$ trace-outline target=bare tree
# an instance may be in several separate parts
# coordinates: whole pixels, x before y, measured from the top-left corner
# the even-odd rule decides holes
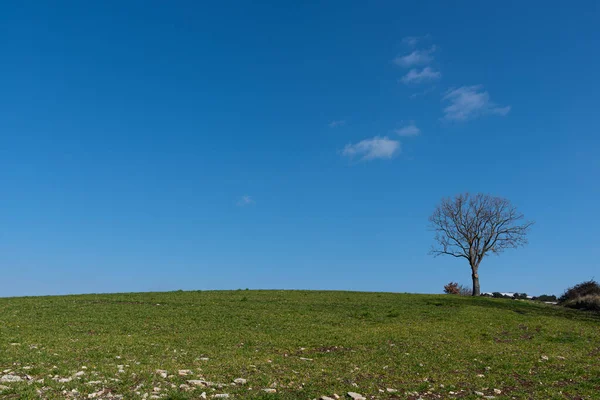
[[[524,216],[506,199],[483,194],[472,195],[467,193],[443,199],[430,218],[431,227],[436,233],[435,239],[437,243],[432,248],[431,252],[434,256],[447,255],[468,260],[472,272],[473,288],[472,295],[476,296],[480,295],[480,289],[478,269],[482,260],[486,254],[491,253],[498,254],[508,248],[517,248],[528,243],[526,236],[534,222],[524,220]]]

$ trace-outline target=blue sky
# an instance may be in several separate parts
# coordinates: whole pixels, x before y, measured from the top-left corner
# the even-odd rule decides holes
[[[566,286],[600,275],[600,221],[597,204],[600,193],[599,10],[598,2],[363,2],[150,2],[35,2],[1,3],[0,8],[0,180],[0,242],[1,296],[188,289],[282,288],[438,293],[449,280],[470,284],[470,270],[463,260],[428,256],[433,237],[426,221],[441,198],[466,191],[485,192],[509,198],[527,217],[536,221],[527,247],[484,259],[480,271],[482,291],[511,291],[560,294]]]

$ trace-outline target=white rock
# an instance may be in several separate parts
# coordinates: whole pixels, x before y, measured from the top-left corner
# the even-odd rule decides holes
[[[6,390],[10,388],[4,385],[0,385],[0,391]]]
[[[85,371],[80,371],[76,373],[75,372],[74,376],[77,377],[83,376],[85,373]]]
[[[187,383],[194,386],[205,386],[207,387],[212,385],[212,383],[204,380],[188,380]]]
[[[181,376],[193,375],[193,371],[186,369],[182,370],[180,370],[178,371],[178,375]]]
[[[388,393],[395,393],[399,390],[391,388],[390,388],[388,388],[386,389]]]
[[[355,392],[348,392],[347,395],[354,400],[366,400],[366,398],[360,394]]]
[[[322,396],[321,395],[320,400],[334,400],[333,398],[326,396]]]
[[[502,391],[498,389],[493,389],[494,393],[499,395],[500,393],[501,395]]]
[[[67,383],[72,381],[72,378],[70,377],[68,378],[59,378],[58,381],[60,383]]]
[[[104,395],[104,389],[100,390],[100,391],[88,394],[87,398],[95,398],[101,396],[103,393]]]
[[[483,392],[475,391],[474,393],[479,396],[484,396],[484,393]]]
[[[243,385],[247,383],[247,380],[243,378],[237,378],[232,381],[236,384]]]
[[[202,392],[200,395],[200,398],[205,399],[207,399],[207,395],[206,392]]]
[[[264,392],[269,393],[276,393],[277,391],[276,389],[272,388],[266,388],[262,389]]]
[[[7,374],[8,375],[4,375],[0,378],[0,382],[21,382],[23,379],[19,376]]]
[[[169,373],[165,370],[156,370],[156,373],[160,375],[163,378],[167,378],[168,374]]]
[[[207,357],[202,357],[198,359],[201,361],[209,361],[209,358]]]
[[[229,398],[229,394],[225,394],[227,393],[223,394],[216,394],[212,397],[217,398]]]

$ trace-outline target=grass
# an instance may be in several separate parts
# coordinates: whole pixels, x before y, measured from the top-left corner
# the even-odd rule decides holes
[[[600,392],[600,317],[595,314],[525,301],[449,296],[375,293],[291,291],[201,291],[183,292],[12,298],[0,300],[0,375],[18,375],[25,381],[1,384],[0,399],[123,398],[199,399],[203,391],[209,396],[226,393],[235,398],[278,399],[310,399],[353,391],[375,399],[483,398],[490,395],[498,399],[597,399]],[[184,387],[189,379],[202,379],[215,383],[208,387]],[[248,380],[243,386],[232,383],[237,377]],[[189,369],[194,375],[180,376],[178,370]],[[275,388],[277,393],[265,393],[264,388]],[[165,379],[156,370],[169,371]],[[73,378],[68,382],[59,382],[59,378]]]

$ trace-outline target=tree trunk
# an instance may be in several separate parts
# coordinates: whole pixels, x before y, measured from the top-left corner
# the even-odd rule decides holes
[[[478,273],[476,269],[473,269],[472,272],[472,280],[473,284],[472,291],[472,296],[479,296],[480,294],[480,288],[479,277]]]

